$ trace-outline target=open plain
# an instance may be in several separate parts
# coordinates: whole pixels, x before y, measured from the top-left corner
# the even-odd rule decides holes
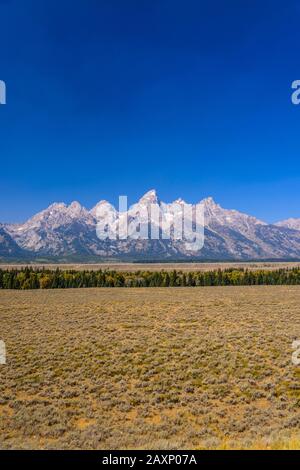
[[[0,290],[0,340],[6,341],[7,363],[0,366],[0,448],[55,449],[135,449],[290,448],[300,448],[300,367],[292,363],[292,342],[300,337],[300,286],[252,286],[244,287],[154,288],[124,289],[114,288],[20,291]]]
[[[54,270],[58,268],[61,270],[92,271],[105,270],[123,272],[149,271],[154,272],[162,271],[169,272],[174,270],[186,272],[204,271],[205,272],[213,270],[238,269],[259,270],[257,269],[269,270],[273,270],[289,268],[290,269],[300,267],[300,261],[250,261],[246,262],[240,261],[233,261],[231,262],[186,262],[146,263],[129,263],[125,262],[107,263],[39,263],[20,263],[16,264],[12,263],[0,263],[0,269],[23,269],[27,266],[37,269],[44,269]]]

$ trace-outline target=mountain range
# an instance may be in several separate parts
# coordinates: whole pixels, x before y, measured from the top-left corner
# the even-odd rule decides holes
[[[269,224],[252,216],[233,210],[224,209],[210,197],[200,201],[197,205],[203,209],[205,223],[203,248],[197,252],[189,250],[186,240],[178,240],[174,238],[153,240],[149,239],[100,240],[97,235],[96,228],[99,218],[104,217],[109,221],[107,225],[115,226],[119,215],[115,207],[103,199],[89,211],[76,201],[68,205],[61,203],[54,203],[25,222],[18,224],[0,224],[0,260],[16,260],[55,259],[60,261],[76,259],[84,261],[95,260],[179,260],[183,259],[212,260],[245,260],[300,259],[300,219],[290,219],[273,224]],[[181,198],[169,204],[160,201],[155,190],[150,190],[138,202],[129,208],[126,214],[119,214],[141,227],[148,223],[144,220],[145,208],[149,203],[154,204],[160,215],[168,219],[169,215],[179,208],[184,202]]]

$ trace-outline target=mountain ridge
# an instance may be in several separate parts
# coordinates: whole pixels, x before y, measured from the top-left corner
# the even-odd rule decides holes
[[[180,198],[170,203],[162,202],[153,188],[143,195],[138,202],[129,207],[126,213],[118,213],[117,209],[108,201],[102,198],[90,211],[76,201],[68,205],[62,202],[55,203],[34,215],[22,224],[0,224],[2,236],[0,240],[0,258],[23,255],[60,257],[77,256],[92,256],[109,259],[149,259],[153,258],[165,260],[172,259],[234,259],[238,260],[265,259],[300,259],[300,219],[289,219],[273,224],[269,224],[253,216],[231,209],[224,209],[210,197],[200,200],[196,205],[204,211],[204,246],[199,252],[191,252],[186,240],[168,239],[143,239],[134,231],[137,225],[140,230],[140,234],[148,231],[147,207],[151,202],[164,220],[170,220],[171,214],[176,218],[182,216],[182,207],[185,202]],[[97,223],[105,220],[107,230],[114,230],[119,223],[120,227],[125,219],[131,222],[136,239],[110,239],[102,240],[98,238],[96,231]]]

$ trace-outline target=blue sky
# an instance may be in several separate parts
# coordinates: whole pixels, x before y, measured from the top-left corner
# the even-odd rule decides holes
[[[149,189],[156,188],[162,200],[169,201],[181,196],[188,202],[196,202],[205,196],[213,196],[222,206],[245,211],[270,222],[291,216],[300,217],[300,106],[291,105],[291,82],[300,78],[300,5],[298,1],[182,0],[43,0],[0,0],[0,41],[1,47],[0,78],[7,84],[7,104],[0,107],[0,222],[21,221],[55,201],[78,201],[90,208],[100,199],[104,198],[116,203],[119,194],[127,194],[131,203]]]

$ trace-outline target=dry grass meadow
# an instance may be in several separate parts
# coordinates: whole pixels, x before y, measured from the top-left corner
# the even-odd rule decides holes
[[[135,272],[139,270],[144,271],[153,271],[151,272],[164,271],[169,272],[174,270],[186,272],[204,271],[232,269],[234,268],[238,269],[259,270],[257,269],[272,270],[290,268],[288,269],[299,267],[300,262],[280,261],[261,261],[257,262],[182,262],[178,263],[174,262],[162,263],[128,263],[124,262],[112,263],[97,263],[93,264],[75,263],[54,264],[48,263],[33,263],[29,264],[32,268],[43,268],[53,270],[58,268],[61,270],[72,270],[81,271],[86,270],[90,271],[105,270],[113,270],[121,272]],[[0,269],[23,269],[28,266],[28,264],[11,264],[0,263]]]
[[[0,338],[6,342],[8,364],[0,366],[0,448],[53,449],[132,449],[291,448],[300,448],[300,368],[291,363],[292,341],[300,338],[300,286],[238,287],[44,290],[36,291],[0,291]]]

